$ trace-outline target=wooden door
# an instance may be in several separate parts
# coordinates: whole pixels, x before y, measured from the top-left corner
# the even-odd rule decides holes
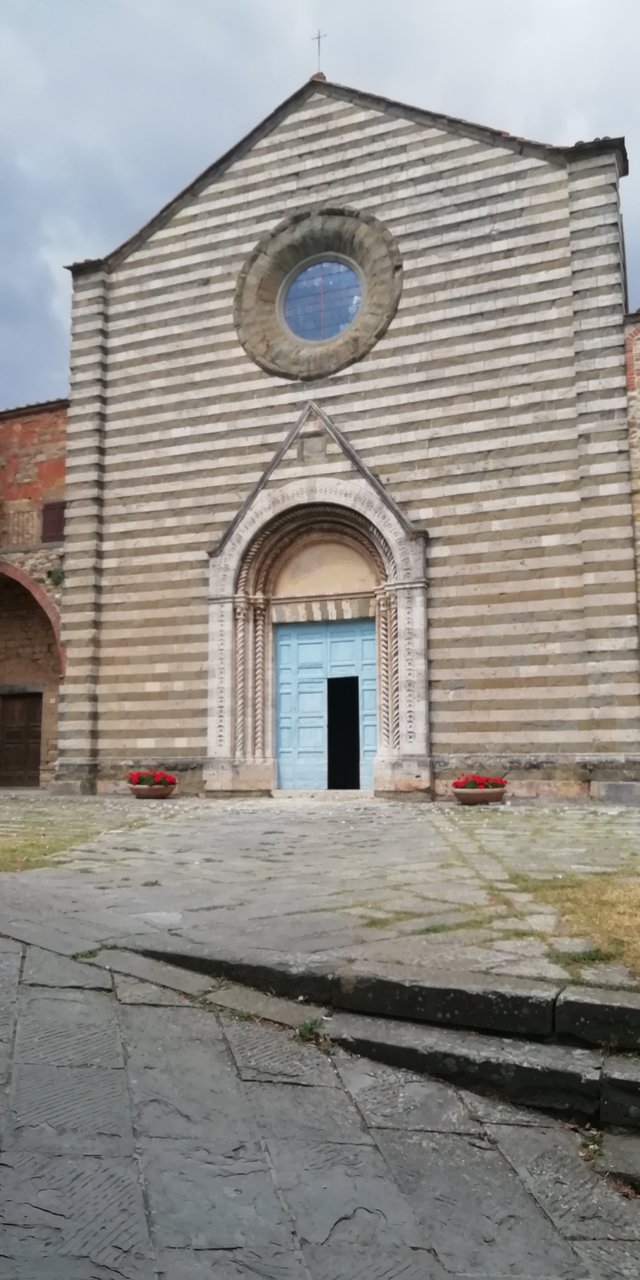
[[[8,694],[0,696],[0,785],[6,787],[23,786],[35,787],[39,786],[41,746],[42,694]]]
[[[278,787],[284,789],[325,790],[328,785],[328,678],[357,677],[359,686],[359,787],[367,790],[373,788],[373,767],[376,750],[376,648],[375,623],[373,618],[330,622],[281,624],[275,628],[276,681],[276,743],[278,766]]]

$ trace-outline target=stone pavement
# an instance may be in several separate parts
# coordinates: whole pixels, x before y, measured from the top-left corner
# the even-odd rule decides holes
[[[42,792],[39,797],[0,796],[0,830],[20,831],[21,823],[50,825],[57,830],[103,813],[107,827],[119,819],[124,830],[107,832],[58,858],[54,866],[1,877],[0,933],[71,955],[105,945],[177,950],[183,942],[204,954],[231,948],[248,956],[276,954],[348,964],[363,963],[380,972],[397,965],[422,970],[616,986],[636,985],[624,966],[575,961],[581,949],[588,956],[591,940],[564,937],[554,908],[536,900],[532,878],[621,870],[633,877],[640,871],[640,810],[577,805],[548,807],[521,804],[475,809],[355,799],[345,801],[297,799],[229,802],[193,799],[144,804],[127,796],[102,798],[51,797]]]
[[[238,1017],[177,992],[5,940],[0,943],[0,1078],[3,1082],[0,1158],[0,1275],[3,1280],[351,1280],[441,1280],[472,1276],[476,1280],[636,1280],[640,1272],[640,1200],[625,1197],[597,1172],[598,1136],[425,1079],[339,1053],[331,1056],[282,1027]],[[203,979],[184,975],[187,987],[201,991]]]

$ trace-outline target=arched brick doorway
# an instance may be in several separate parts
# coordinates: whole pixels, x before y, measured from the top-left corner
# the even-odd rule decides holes
[[[63,669],[63,653],[59,638],[59,615],[54,601],[25,571],[7,561],[0,561],[0,786],[19,787],[44,785],[52,778],[57,754],[57,728],[59,687]]]

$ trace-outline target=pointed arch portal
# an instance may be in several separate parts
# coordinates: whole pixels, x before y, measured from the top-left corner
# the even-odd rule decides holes
[[[373,782],[377,793],[413,792],[430,794],[431,776],[428,723],[427,630],[425,563],[425,535],[413,529],[378,487],[360,477],[348,481],[315,477],[256,492],[212,556],[210,572],[208,754],[204,786],[210,792],[269,792],[277,786],[275,723],[274,628],[280,624],[375,618],[376,639],[377,737]],[[345,549],[344,564],[336,565],[334,589],[298,588],[294,591],[286,567],[306,546],[319,548],[318,563],[341,547]]]

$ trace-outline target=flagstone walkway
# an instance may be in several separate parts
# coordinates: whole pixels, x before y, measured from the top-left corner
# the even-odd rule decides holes
[[[640,873],[640,809],[521,805],[475,809],[351,799],[345,801],[296,799],[233,802],[191,799],[145,804],[129,797],[77,798],[31,793],[27,796],[0,794],[0,832],[43,827],[60,832],[88,826],[114,828],[56,856],[47,867],[0,878],[0,931],[30,942],[44,929],[56,948],[70,954],[106,944],[174,948],[182,940],[202,950],[229,947],[247,954],[274,953],[367,964],[384,972],[384,966],[608,985],[634,985],[633,977],[621,964],[590,963],[591,939],[566,938],[554,908],[536,897],[535,880],[620,870],[633,878]]]

